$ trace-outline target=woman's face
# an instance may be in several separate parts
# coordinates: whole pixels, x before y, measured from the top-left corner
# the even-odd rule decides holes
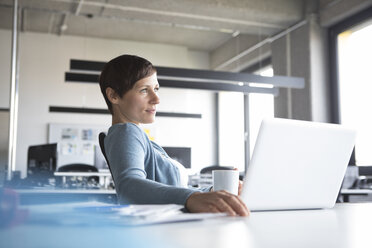
[[[159,84],[157,80],[157,75],[158,74],[154,73],[150,76],[142,79],[136,82],[132,89],[125,93],[123,97],[118,97],[116,103],[113,102],[114,112],[114,123],[124,123],[129,122],[137,124],[141,123],[145,124],[154,122],[155,118],[156,110],[156,105],[160,103],[160,100],[158,96]]]

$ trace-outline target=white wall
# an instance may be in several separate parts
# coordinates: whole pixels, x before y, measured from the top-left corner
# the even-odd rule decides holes
[[[59,36],[36,33],[19,33],[19,61],[20,65],[19,78],[19,116],[17,146],[16,169],[21,171],[22,177],[26,176],[28,145],[47,143],[47,123],[93,124],[110,126],[111,120],[109,115],[76,114],[60,113],[49,113],[49,106],[65,106],[95,108],[107,108],[100,92],[99,84],[69,83],[64,83],[64,73],[69,70],[70,59],[106,61],[112,58],[125,53],[138,55],[147,58],[155,65],[163,66],[205,69],[209,68],[209,54],[196,51],[190,51],[185,47],[151,43],[88,38],[69,36]],[[213,164],[214,153],[211,142],[214,138],[211,129],[214,118],[212,113],[213,93],[190,90],[178,90],[162,88],[161,93],[161,104],[158,111],[172,111],[179,112],[202,113],[203,119],[179,119],[158,117],[156,127],[156,138],[161,145],[167,145],[192,146],[192,162],[197,166],[205,166]],[[10,36],[10,31],[0,30],[1,41],[6,40],[4,37]],[[7,51],[10,47],[10,43],[1,42],[0,51]],[[204,137],[197,142],[192,142],[190,131],[197,137]],[[9,58],[1,56],[0,63],[5,65]]]

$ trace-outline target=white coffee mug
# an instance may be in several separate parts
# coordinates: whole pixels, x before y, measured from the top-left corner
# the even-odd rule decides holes
[[[213,181],[213,191],[224,190],[236,195],[238,195],[239,179],[239,171],[235,170],[214,170],[212,171]]]

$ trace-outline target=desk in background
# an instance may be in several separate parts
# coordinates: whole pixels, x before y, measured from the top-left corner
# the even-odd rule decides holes
[[[99,184],[103,186],[104,189],[108,189],[109,187],[110,182],[112,181],[112,177],[110,172],[54,172],[54,176],[63,178],[62,179],[62,184],[66,184],[66,179],[69,177],[88,177],[86,178],[93,177],[98,177],[99,179]]]
[[[138,226],[130,227],[118,224],[113,218],[111,225],[109,215],[106,222],[93,225],[79,225],[76,219],[67,219],[62,223],[54,223],[44,218],[42,222],[34,222],[22,224],[6,229],[0,229],[0,239],[3,246],[8,248],[17,247],[132,247],[163,247],[181,247],[204,248],[208,247],[219,248],[237,248],[241,247],[260,248],[286,248],[297,247],[305,248],[324,247],[351,248],[372,247],[372,242],[370,238],[372,218],[372,203],[355,204],[344,203],[336,205],[333,209],[290,211],[279,211],[253,212],[249,218],[235,217],[225,217],[201,221],[145,226]]]
[[[341,189],[341,194],[343,198],[344,202],[372,202],[372,189]]]

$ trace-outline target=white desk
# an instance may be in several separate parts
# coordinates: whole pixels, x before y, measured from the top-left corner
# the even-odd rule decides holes
[[[347,248],[372,247],[372,241],[370,237],[372,232],[372,203],[353,204],[347,203],[338,205],[333,209],[299,211],[255,212],[248,218],[239,218],[227,217],[202,221],[137,227],[127,227],[115,224],[110,224],[109,217],[107,222],[94,225],[78,226],[71,225],[75,219],[66,218],[65,225],[57,224],[44,220],[36,224],[22,224],[9,229],[0,229],[0,237],[1,247],[118,247],[160,247],[164,248],[168,247],[217,248],[236,248],[241,247],[249,248],[293,247],[310,248],[328,247]]]

